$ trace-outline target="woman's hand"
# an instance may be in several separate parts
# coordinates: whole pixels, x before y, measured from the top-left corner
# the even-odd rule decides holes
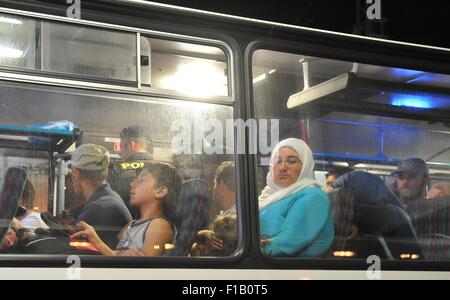
[[[200,240],[204,240],[206,244],[218,250],[221,250],[223,247],[223,240],[220,239],[215,235],[213,231],[209,230],[203,230],[198,232],[198,237]]]
[[[260,242],[260,246],[263,248],[268,245],[271,244],[271,240],[269,239],[261,239]]]

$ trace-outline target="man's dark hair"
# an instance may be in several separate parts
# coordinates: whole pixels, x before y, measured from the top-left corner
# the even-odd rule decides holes
[[[224,161],[226,162],[222,162],[216,170],[215,175],[215,180],[217,183],[220,179],[221,180],[226,184],[229,189],[234,190],[236,189],[235,182],[235,166],[234,162],[230,161]]]
[[[121,141],[123,145],[128,145],[132,140],[136,143],[139,148],[149,153],[153,153],[153,146],[150,134],[147,128],[141,126],[136,125],[123,128],[120,134]]]
[[[176,212],[177,210],[178,196],[182,181],[182,179],[177,170],[174,166],[168,163],[157,162],[151,161],[153,162],[145,162],[143,168],[137,172],[139,172],[145,169],[155,177],[156,185],[157,188],[164,186],[168,189],[168,192],[162,203],[164,215],[173,222],[177,219]]]
[[[354,169],[350,167],[348,167],[336,166],[329,170],[326,174],[326,178],[328,178],[330,176],[334,176],[337,178],[347,173],[354,171]]]

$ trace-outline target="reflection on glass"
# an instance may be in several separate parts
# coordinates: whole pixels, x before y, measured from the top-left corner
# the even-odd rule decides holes
[[[449,75],[364,64],[258,49],[253,55],[253,93],[257,118],[280,118],[280,138],[299,138],[307,142],[313,153],[315,165],[314,174],[331,200],[335,236],[330,250],[321,257],[350,258],[366,258],[375,252],[380,258],[404,260],[450,260],[450,239],[449,222],[450,196],[444,192],[450,181],[450,131],[447,116],[450,106]],[[267,157],[260,156],[257,175],[258,193],[264,188],[269,168],[265,162]],[[340,174],[332,173],[339,167],[346,167],[346,171]],[[267,233],[268,229],[261,222],[261,230]],[[288,108],[288,99],[294,99],[293,104]],[[431,122],[428,116],[435,116]]]
[[[43,35],[42,39],[43,55],[42,70],[95,77],[106,79],[113,79],[131,81],[136,81],[136,38],[134,34],[102,29],[58,23],[45,22],[43,25]]]
[[[11,16],[4,14],[0,14],[0,65],[11,67],[31,69],[35,69],[36,50],[35,48],[36,42],[39,38],[39,35],[36,35],[36,21],[16,16]]]
[[[151,86],[160,89],[173,90],[191,96],[203,97],[214,96],[229,96],[227,61],[225,53],[220,49],[216,47],[207,46],[178,42],[168,41],[150,38],[141,38],[141,52],[146,53],[151,47],[151,65],[150,69],[146,64],[142,66],[143,83],[148,84],[147,80],[151,77]],[[146,62],[145,55],[141,53],[141,62]]]
[[[195,127],[198,120],[216,120],[224,124],[233,117],[232,106],[157,99],[134,95],[121,95],[128,101],[116,101],[108,92],[77,93],[71,88],[42,89],[34,84],[0,83],[0,91],[3,96],[0,114],[0,165],[17,166],[27,170],[27,176],[33,184],[35,197],[26,204],[26,213],[40,213],[43,222],[53,229],[61,222],[68,226],[60,232],[64,241],[57,239],[62,249],[54,244],[46,244],[47,248],[10,248],[8,253],[49,254],[53,251],[63,253],[76,250],[79,254],[129,255],[188,256],[200,231],[213,232],[216,238],[221,240],[219,249],[211,248],[202,256],[232,256],[237,247],[238,235],[236,211],[236,192],[234,156],[217,153],[205,154],[208,146],[205,142],[211,131],[203,125],[201,131]],[[82,139],[77,138],[81,145],[92,144],[98,145],[95,149],[107,149],[111,158],[110,165],[106,167],[105,150],[98,161],[85,153],[84,158],[91,157],[77,166],[81,169],[87,165],[95,169],[101,167],[101,174],[84,170],[82,175],[77,169],[75,155],[64,179],[52,177],[49,161],[54,152],[48,150],[52,143],[31,143],[40,139],[34,136],[30,126],[38,124],[53,125],[66,122],[53,120],[68,120],[75,125],[66,130],[59,127],[48,133],[52,137],[77,127],[82,131]],[[167,172],[161,172],[152,166],[145,173],[141,164],[150,161],[165,164],[169,163],[175,167],[181,181],[172,185]],[[182,129],[173,126],[175,120],[184,120],[185,129],[188,133],[183,141],[189,148],[186,153],[174,153],[172,142]],[[93,200],[104,192],[108,200],[108,208],[91,206],[89,213],[83,210],[88,197]],[[155,177],[165,186],[173,187],[174,194],[169,198],[159,199],[160,195],[155,194]],[[97,196],[86,197],[79,176],[85,176],[83,183],[88,181],[96,188]],[[62,152],[80,151],[82,146],[68,143],[65,136],[54,141],[65,145]],[[171,226],[162,230],[148,221],[155,217],[165,216]],[[76,235],[68,239],[74,232],[76,222],[81,220],[89,224],[81,228],[88,241]],[[38,231],[39,242],[31,244],[36,246],[54,242],[45,235],[53,232]],[[167,234],[161,241],[146,240],[151,244],[143,243],[147,227],[151,232],[150,236],[155,237],[162,235],[165,229]],[[148,213],[147,203],[158,203],[157,207],[170,203],[175,205]],[[58,212],[61,207],[70,213],[54,219],[54,209]],[[12,127],[23,134],[18,138],[10,132]],[[226,133],[223,141],[217,138],[215,146],[225,145]],[[62,193],[54,193],[54,186],[58,187],[64,186]],[[108,172],[106,179],[111,189],[103,185],[106,168]],[[127,226],[132,219],[136,220],[130,230]],[[129,233],[114,239],[120,231]],[[101,215],[106,211],[111,212],[107,217]],[[200,144],[200,153],[195,151]],[[22,236],[26,239],[31,236],[26,234]],[[118,194],[110,193],[112,188]],[[135,125],[143,129],[135,129]],[[64,204],[60,207],[60,199]]]

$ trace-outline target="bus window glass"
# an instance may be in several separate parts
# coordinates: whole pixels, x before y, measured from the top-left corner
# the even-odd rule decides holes
[[[256,50],[252,59],[254,107],[257,120],[275,119],[279,122],[277,139],[271,138],[271,153],[259,149],[257,159],[257,184],[259,199],[261,250],[267,255],[278,257],[366,258],[374,253],[383,259],[441,261],[450,259],[450,231],[448,214],[450,210],[450,134],[449,118],[450,104],[449,75],[355,63],[267,50]]]
[[[35,69],[37,57],[36,49],[39,39],[39,31],[37,26],[37,22],[32,19],[0,13],[0,66],[24,69]]]
[[[218,98],[228,101],[232,95],[229,62],[229,57],[222,48],[216,45],[209,45],[198,42],[167,40],[142,34],[82,25],[47,21],[0,13],[0,28],[1,32],[0,47],[0,66],[18,71],[24,69],[33,70],[44,76],[51,75],[50,81],[61,79],[73,79],[87,81],[119,85],[131,86],[142,92],[168,94],[193,98]],[[136,59],[138,44],[140,48],[140,60]],[[138,71],[138,61],[141,67]]]
[[[12,244],[2,244],[2,253],[37,254],[73,253],[98,255],[179,256],[198,256],[219,257],[232,256],[237,249],[239,240],[236,204],[236,185],[233,146],[227,145],[226,138],[233,139],[234,129],[224,127],[228,120],[233,120],[233,110],[231,106],[110,93],[61,87],[49,87],[4,81],[0,83],[2,102],[0,133],[0,170],[3,175],[10,167],[18,167],[26,171],[29,184],[19,203],[21,207],[14,223],[2,222],[0,226],[8,226],[21,233]],[[62,230],[57,224],[66,224],[62,234],[56,237],[64,242],[50,245],[54,231],[42,230],[35,232],[37,227]],[[77,221],[85,221],[77,226],[73,227]],[[30,239],[37,242],[29,244]]]
[[[152,87],[157,89],[172,90],[193,97],[203,97],[220,96],[225,97],[230,95],[228,80],[228,66],[227,57],[224,51],[217,47],[174,41],[171,41],[141,36],[141,69],[142,83],[144,87]]]
[[[137,81],[136,58],[136,34],[90,27],[50,22],[43,22],[42,35],[42,70],[61,73],[112,80],[133,81]]]

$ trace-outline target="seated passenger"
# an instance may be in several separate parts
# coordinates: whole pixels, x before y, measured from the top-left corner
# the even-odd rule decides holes
[[[333,219],[330,202],[327,196],[319,187],[319,183],[314,180],[314,162],[312,153],[309,147],[300,139],[291,138],[282,141],[276,146],[272,153],[270,168],[267,178],[267,185],[259,197],[259,206],[261,245],[265,254],[273,256],[298,257],[311,257],[318,256],[326,252],[333,242],[334,234]]]
[[[391,204],[403,208],[403,206],[399,200],[388,188],[382,179],[378,176],[368,172],[362,171],[352,171],[354,172],[347,173],[337,179],[331,185],[332,188],[346,187],[352,190],[355,198],[359,204]]]
[[[430,189],[427,194],[426,198],[428,199],[446,197],[450,197],[450,183],[448,182],[439,182],[441,183],[434,184]]]
[[[124,227],[118,236],[120,240],[115,250],[107,245],[96,232],[94,228],[85,222],[80,222],[79,225],[83,230],[72,235],[72,238],[86,237],[103,255],[112,256],[120,255],[125,256],[158,256],[163,255],[167,244],[173,243],[176,237],[176,229],[171,220],[176,215],[176,200],[179,188],[181,184],[181,179],[176,170],[172,165],[154,162],[147,162],[137,177],[131,184],[130,200],[132,205],[139,208],[141,217],[139,220],[134,220]]]
[[[324,186],[324,190],[327,191],[331,190],[332,189],[331,184],[336,181],[336,179],[343,175],[352,171],[353,171],[353,168],[349,167],[336,166],[326,173],[325,178],[326,176],[326,185]]]
[[[403,245],[397,246],[393,254],[398,258],[402,252],[407,250],[411,253],[419,254],[422,257],[420,248],[417,242],[417,237],[409,216],[400,201],[388,188],[384,182],[379,176],[363,171],[353,171],[338,178],[331,186],[334,188],[347,187],[353,192],[354,198],[355,225],[360,233],[378,234],[388,238],[395,238],[396,241],[403,243]],[[357,235],[355,232],[352,236]]]
[[[110,247],[115,247],[117,243],[117,235],[121,229],[132,220],[130,212],[118,194],[112,190],[106,181],[109,163],[109,152],[104,147],[93,144],[84,144],[76,149],[71,158],[72,179],[74,196],[81,205],[81,206],[70,211],[77,223],[83,221],[93,226],[97,231],[101,239]]]
[[[355,201],[355,219],[356,225],[366,233],[377,233],[388,236],[401,236],[415,239],[415,232],[408,215],[399,200],[388,188],[381,178],[376,175],[363,171],[353,171],[338,178],[331,186],[335,188],[345,187],[350,189],[353,193]]]
[[[429,170],[427,163],[422,158],[413,157],[401,161],[396,170],[396,171],[391,174],[396,177],[395,182],[391,185],[389,187],[393,193],[397,196],[405,207],[414,202],[423,200],[426,196],[426,192],[430,185]]]
[[[230,161],[224,161],[216,170],[214,180],[213,199],[214,203],[220,211],[220,215],[236,215],[236,197],[235,174],[235,166],[234,162]]]
[[[231,255],[236,248],[230,249],[231,245],[237,245],[237,233],[236,204],[235,168],[234,162],[230,161],[225,161],[216,169],[214,181],[213,198],[214,204],[218,207],[220,214],[214,220],[211,228],[199,231],[197,235],[198,242],[193,245],[191,251],[191,256],[205,256],[209,255],[220,256],[226,256]],[[230,231],[234,228],[234,232]]]
[[[25,228],[29,228],[33,229],[38,228],[48,228],[47,224],[42,220],[40,213],[32,210],[33,206],[33,203],[35,199],[35,191],[31,181],[27,179],[25,185],[20,201],[20,206],[24,209],[22,215],[16,215],[18,220],[19,220],[21,225]]]
[[[139,163],[153,160],[153,147],[150,134],[149,129],[143,126],[134,125],[132,126],[123,128],[120,133],[120,161],[116,161],[110,164],[107,181],[111,186],[111,188],[119,194],[124,201],[126,205],[130,210],[133,218],[138,219],[139,217],[139,210],[131,207],[130,200],[130,185],[136,175],[135,168],[131,167],[133,163]]]

